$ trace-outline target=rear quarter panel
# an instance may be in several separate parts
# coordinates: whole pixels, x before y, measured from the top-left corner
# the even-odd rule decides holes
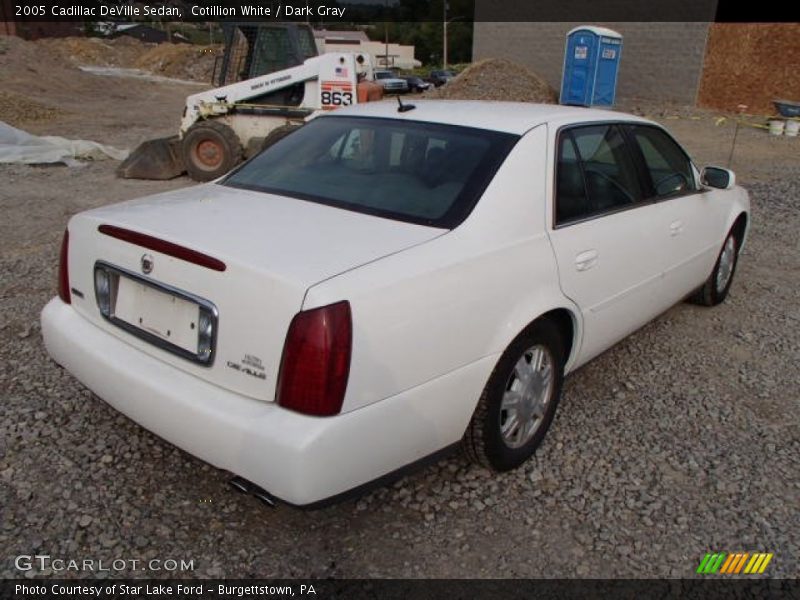
[[[306,309],[345,299],[351,303],[353,318],[353,349],[349,383],[342,412],[350,411],[414,388],[490,356],[495,360],[484,361],[484,384],[499,356],[509,344],[534,318],[551,309],[566,306],[559,288],[556,267],[544,226],[546,175],[546,127],[539,127],[526,134],[512,151],[470,216],[456,229],[429,242],[339,275],[310,289],[303,304]],[[453,418],[460,421],[456,429],[463,432],[482,390],[482,384],[467,398],[441,398],[454,403]]]

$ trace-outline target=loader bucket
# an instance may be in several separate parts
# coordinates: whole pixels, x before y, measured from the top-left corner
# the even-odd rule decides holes
[[[177,135],[169,137],[150,140],[139,145],[117,169],[116,173],[118,177],[125,178],[163,180],[171,179],[179,176],[185,172],[185,167],[181,154],[181,141]]]

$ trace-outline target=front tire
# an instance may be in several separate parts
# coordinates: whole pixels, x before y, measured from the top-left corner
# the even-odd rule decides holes
[[[731,286],[738,261],[739,241],[732,230],[727,236],[711,274],[701,289],[691,298],[695,303],[706,306],[715,306],[723,302],[726,298]]]
[[[542,442],[555,414],[563,383],[564,345],[560,332],[551,321],[543,320],[534,323],[514,340],[500,358],[487,383],[462,441],[462,447],[471,461],[497,471],[511,470],[525,462],[535,451]]]
[[[241,161],[243,156],[243,149],[239,138],[230,127],[218,121],[208,120],[196,123],[190,127],[183,139],[182,146],[183,159],[189,176],[196,181],[211,181],[227,173]]]

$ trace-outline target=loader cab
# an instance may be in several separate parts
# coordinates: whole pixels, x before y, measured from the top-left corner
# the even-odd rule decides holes
[[[218,86],[222,86],[300,65],[307,59],[318,55],[313,33],[310,25],[291,23],[224,23],[223,30],[225,47],[223,55],[215,66],[211,84]]]

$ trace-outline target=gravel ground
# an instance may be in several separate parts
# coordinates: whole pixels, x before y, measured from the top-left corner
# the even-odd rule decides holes
[[[765,142],[759,131],[745,131],[737,161],[748,175],[754,210],[753,229],[728,300],[715,310],[681,304],[568,378],[558,415],[541,450],[524,468],[504,475],[493,475],[455,456],[360,498],[314,512],[280,506],[273,510],[228,488],[225,474],[179,451],[112,410],[51,361],[44,352],[38,322],[39,310],[54,293],[58,243],[68,216],[86,208],[189,184],[185,177],[168,183],[115,180],[111,161],[79,169],[0,166],[0,235],[4,241],[0,258],[0,577],[19,577],[12,559],[20,554],[46,554],[64,559],[187,560],[195,564],[188,576],[267,577],[690,577],[706,550],[775,552],[768,575],[799,577],[800,469],[798,270],[800,172],[796,158],[785,158],[786,143]],[[704,163],[726,156],[725,133],[694,122],[666,122]],[[92,123],[98,141],[114,144],[119,128]],[[68,134],[79,130],[78,115],[50,133]],[[180,112],[177,104],[164,107],[161,124]],[[136,570],[132,575],[161,576],[174,573]]]

